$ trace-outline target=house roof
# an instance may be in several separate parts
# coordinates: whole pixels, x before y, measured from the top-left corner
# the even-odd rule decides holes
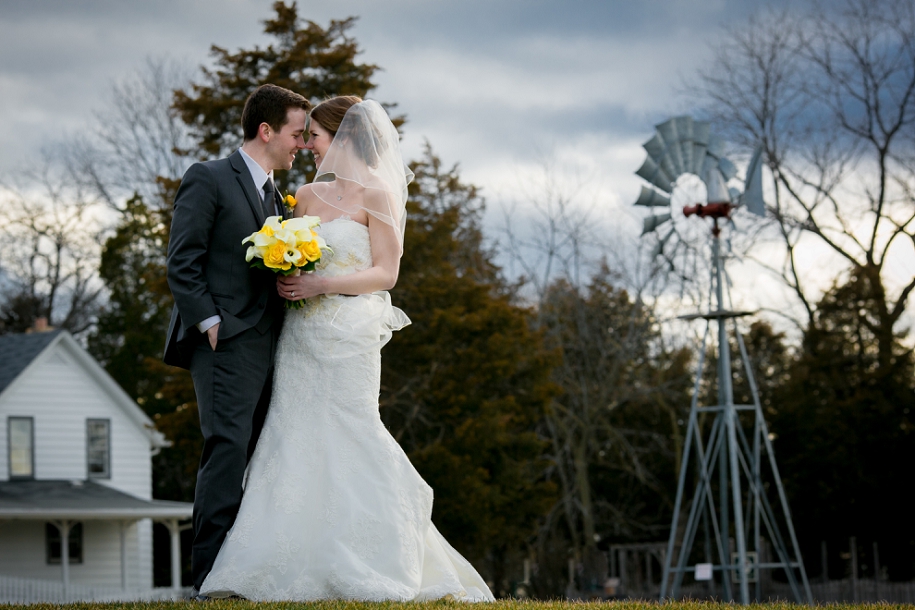
[[[156,519],[183,519],[192,517],[193,504],[189,503],[158,500],[145,500],[111,488],[91,480],[29,480],[25,481],[0,481],[0,520],[13,519],[47,520],[56,519],[90,520],[133,519],[151,518]]]
[[[63,331],[58,330],[43,332],[36,332],[25,334],[13,333],[0,335],[0,393],[2,393],[11,382],[22,373],[35,358]]]
[[[41,363],[43,353],[52,353],[54,349],[62,349],[69,354],[89,377],[119,405],[135,424],[143,430],[150,440],[151,446],[155,449],[172,445],[162,433],[156,430],[153,421],[105,370],[67,331],[61,329],[53,331],[0,335],[0,400],[12,384],[19,378],[28,378],[28,368]]]

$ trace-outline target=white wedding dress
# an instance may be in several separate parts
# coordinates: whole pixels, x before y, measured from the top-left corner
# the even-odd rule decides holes
[[[236,595],[252,600],[428,600],[450,598],[471,601],[493,601],[490,590],[471,564],[449,545],[431,522],[433,494],[380,420],[378,405],[380,381],[380,348],[393,331],[410,322],[401,311],[391,306],[387,293],[355,296],[323,296],[308,300],[303,310],[288,310],[278,346],[273,396],[266,421],[248,470],[242,503],[237,517],[200,592],[213,598]],[[372,267],[368,228],[344,217],[324,224],[318,230],[334,252],[323,257],[315,273],[335,276]]]

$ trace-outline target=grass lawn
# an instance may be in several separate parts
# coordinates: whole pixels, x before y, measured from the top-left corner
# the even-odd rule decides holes
[[[0,606],[3,610],[14,608],[33,610],[187,610],[191,609],[210,610],[289,610],[306,608],[317,610],[443,610],[480,608],[482,610],[570,610],[601,606],[612,606],[613,610],[732,610],[742,608],[736,605],[706,602],[675,602],[660,604],[653,602],[633,602],[627,601],[594,603],[559,601],[519,601],[505,600],[478,606],[469,606],[459,602],[400,603],[392,602],[353,602],[333,601],[312,603],[227,601],[193,602],[102,603],[46,604]],[[845,610],[885,610],[898,609],[912,610],[915,605],[862,603],[818,606],[824,608],[835,608]],[[782,603],[748,605],[749,610],[775,610],[788,609],[797,610],[804,607],[796,604]]]

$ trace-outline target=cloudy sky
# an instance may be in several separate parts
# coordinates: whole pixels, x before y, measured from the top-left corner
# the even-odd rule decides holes
[[[325,26],[331,18],[360,17],[353,33],[364,51],[362,60],[380,65],[376,98],[397,103],[408,118],[404,144],[408,156],[416,157],[425,138],[448,163],[459,162],[467,178],[494,192],[503,187],[507,170],[553,154],[562,162],[579,163],[590,157],[612,192],[629,200],[638,189],[632,174],[643,154],[637,145],[649,137],[653,124],[684,108],[676,92],[709,54],[709,47],[728,26],[740,24],[764,3],[760,0],[652,0],[641,2],[618,0],[345,0],[329,1],[299,0],[299,14]],[[126,78],[149,57],[171,57],[196,67],[207,62],[211,43],[231,49],[267,43],[260,21],[272,14],[271,0],[2,0],[0,14],[0,172],[14,171],[44,147],[53,147],[63,134],[77,134],[89,125],[93,110],[103,108],[110,83]]]
[[[300,15],[325,26],[331,18],[360,17],[352,33],[364,51],[361,60],[381,66],[375,99],[396,103],[407,118],[403,148],[408,158],[417,158],[426,139],[447,165],[459,162],[464,179],[482,187],[492,210],[511,199],[525,181],[535,180],[544,161],[579,188],[581,193],[613,218],[621,231],[638,234],[639,215],[630,209],[642,181],[633,174],[646,156],[640,146],[652,134],[653,125],[674,114],[690,110],[680,92],[711,55],[711,47],[730,28],[743,26],[752,13],[785,0],[384,0],[298,1]],[[94,111],[103,109],[110,84],[129,77],[148,58],[173,58],[193,68],[207,63],[210,44],[232,49],[268,44],[260,22],[272,14],[271,0],[1,0],[0,13],[0,176],[13,173],[64,138],[90,128]]]

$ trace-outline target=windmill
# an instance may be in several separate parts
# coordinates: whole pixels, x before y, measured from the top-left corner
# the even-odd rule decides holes
[[[667,227],[678,212],[671,208],[671,195],[681,175],[696,174],[707,188],[707,201],[683,207],[683,218],[711,219],[711,279],[708,311],[681,317],[687,320],[706,320],[694,386],[660,594],[661,600],[678,597],[685,573],[692,573],[695,579],[708,581],[712,591],[719,582],[724,598],[750,604],[750,583],[755,583],[755,599],[761,599],[760,570],[783,569],[797,603],[813,603],[810,589],[747,352],[735,320],[752,312],[729,310],[725,300],[727,278],[721,246],[722,222],[729,222],[734,211],[742,207],[760,218],[766,214],[762,190],[762,152],[757,148],[748,166],[743,190],[726,186],[739,174],[736,166],[724,156],[724,141],[710,133],[710,124],[684,115],[659,124],[653,137],[643,145],[649,155],[636,173],[647,181],[634,205],[651,208],[651,215],[644,218],[642,235],[659,235],[652,254],[674,265],[674,253],[681,244],[676,226]],[[717,405],[702,406],[697,402],[713,321],[717,324]],[[754,404],[734,404],[730,348],[727,325],[731,322]],[[773,507],[764,488],[764,470],[777,489],[778,503]],[[700,429],[700,414],[715,415],[709,430]],[[692,551],[701,528],[704,538],[704,553]],[[767,559],[762,535],[766,534],[775,556]],[[687,473],[692,473],[693,491],[687,502]],[[684,527],[680,530],[681,510],[689,510]],[[697,555],[705,555],[703,560],[687,565]],[[679,551],[674,566],[674,551],[679,540]]]

